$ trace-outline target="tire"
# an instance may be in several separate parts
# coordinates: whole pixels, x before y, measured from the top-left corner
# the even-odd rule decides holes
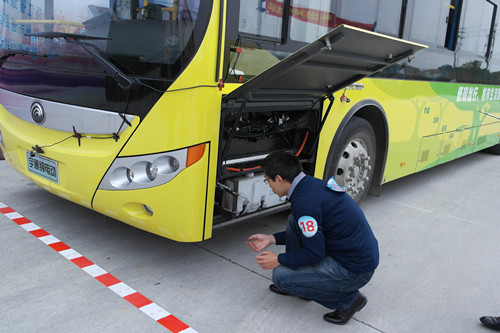
[[[4,160],[4,158],[2,150],[0,148],[0,160]]]
[[[342,131],[335,147],[332,143],[328,156],[325,169],[325,181],[334,176],[337,184],[346,187],[346,192],[358,203],[365,197],[369,190],[374,174],[376,158],[376,139],[374,131],[369,122],[362,118],[357,117],[353,117]]]
[[[500,155],[500,144],[496,144],[498,145],[495,145],[486,149],[486,152],[497,155]]]

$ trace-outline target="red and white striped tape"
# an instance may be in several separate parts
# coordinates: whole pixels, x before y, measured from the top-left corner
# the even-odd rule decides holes
[[[121,297],[129,302],[150,317],[169,330],[174,333],[196,333],[196,331],[161,307],[109,273],[76,251],[29,220],[0,201],[0,213],[14,222],[77,266]]]

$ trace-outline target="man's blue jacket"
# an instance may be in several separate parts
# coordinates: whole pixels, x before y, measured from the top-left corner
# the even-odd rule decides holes
[[[315,265],[327,256],[331,256],[347,270],[354,273],[362,273],[372,271],[378,266],[379,258],[378,243],[363,213],[356,202],[345,192],[334,191],[328,187],[326,182],[310,176],[305,176],[296,186],[290,196],[292,214],[299,228],[303,246],[296,251],[278,254],[278,261],[283,265],[293,269]],[[286,232],[275,233],[276,244],[283,246],[286,242]]]

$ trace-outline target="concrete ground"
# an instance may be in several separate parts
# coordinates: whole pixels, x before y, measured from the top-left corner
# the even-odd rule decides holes
[[[270,233],[284,229],[286,212],[215,229],[212,239],[199,243],[178,243],[150,234],[113,220],[48,193],[15,173],[5,161],[0,161],[0,201],[22,215],[170,313],[190,327],[187,331],[205,333],[236,332],[385,332],[389,333],[440,332],[489,332],[477,319],[484,315],[500,316],[500,261],[496,259],[500,251],[500,157],[483,153],[477,153],[456,161],[384,185],[381,197],[368,197],[361,205],[379,241],[381,256],[380,265],[371,281],[363,290],[368,299],[368,305],[345,326],[335,326],[322,320],[322,315],[329,310],[313,302],[274,294],[269,291],[271,272],[261,270],[255,262],[255,254],[243,243],[252,233]],[[164,327],[26,231],[4,215],[0,214],[0,332],[169,332]]]

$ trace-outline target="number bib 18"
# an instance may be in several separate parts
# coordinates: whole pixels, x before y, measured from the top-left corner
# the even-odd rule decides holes
[[[304,236],[309,238],[315,235],[318,229],[318,224],[317,222],[313,217],[309,216],[303,216],[298,220],[299,227],[301,230]]]

